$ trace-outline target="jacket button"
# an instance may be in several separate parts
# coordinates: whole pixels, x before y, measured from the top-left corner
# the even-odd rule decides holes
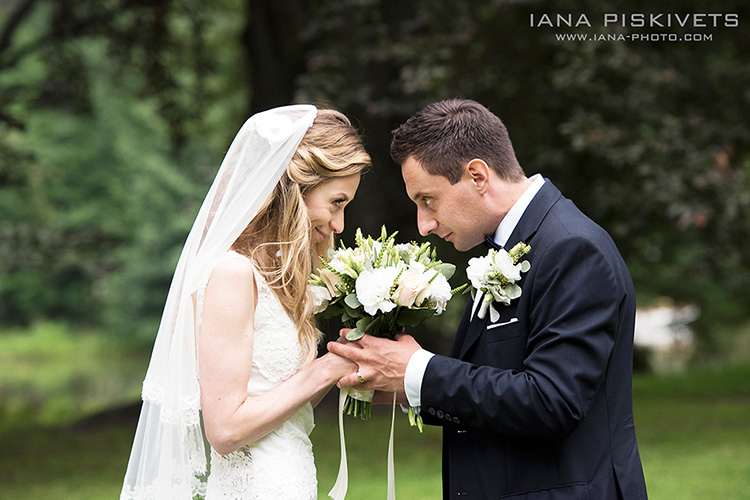
[[[435,416],[436,414],[435,408],[434,407],[430,407],[429,409],[428,407],[428,412],[430,415]]]
[[[460,424],[460,420],[459,418],[454,416],[453,418],[452,416],[452,422],[455,424]]]
[[[442,410],[437,410],[436,415],[437,417],[442,419],[444,416],[444,414]]]
[[[445,413],[445,419],[449,422],[451,422],[452,421],[451,416],[449,413]]]

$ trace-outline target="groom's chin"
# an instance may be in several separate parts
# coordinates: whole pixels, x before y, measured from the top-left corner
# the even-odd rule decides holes
[[[478,245],[479,244],[472,244],[464,242],[456,241],[451,241],[451,242],[456,250],[461,252],[465,252],[470,250]]]
[[[458,241],[454,242],[454,246],[458,251],[465,252],[469,251],[477,247],[484,245],[485,241],[483,237],[481,240],[475,241],[465,241],[460,242]]]

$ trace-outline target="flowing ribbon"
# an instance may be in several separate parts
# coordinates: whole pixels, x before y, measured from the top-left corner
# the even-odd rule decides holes
[[[348,471],[346,449],[343,420],[343,410],[347,395],[347,391],[341,389],[339,396],[338,414],[340,441],[340,449],[341,457],[339,470],[336,482],[328,494],[332,500],[344,500],[348,487]]]
[[[395,500],[395,477],[394,454],[394,426],[395,420],[396,398],[396,393],[393,394],[392,414],[390,434],[389,441],[388,452],[387,475],[387,500]]]
[[[327,495],[333,500],[344,500],[348,489],[348,469],[344,429],[343,418],[344,420],[343,411],[346,399],[349,394],[349,390],[340,390],[338,412],[341,455],[339,470],[335,484]],[[394,392],[393,399],[391,425],[388,449],[387,466],[387,500],[395,500],[395,475],[394,452],[394,433],[395,421],[396,395]]]

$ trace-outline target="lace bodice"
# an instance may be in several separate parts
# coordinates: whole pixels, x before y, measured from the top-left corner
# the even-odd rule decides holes
[[[308,500],[317,498],[317,483],[311,443],[309,437],[314,425],[312,407],[309,403],[271,433],[254,443],[224,457],[212,450],[210,472],[207,485],[206,500]],[[298,372],[304,366],[305,354],[298,340],[297,329],[260,274],[254,271],[258,297],[254,318],[252,367],[247,389],[248,395],[253,396],[266,392]],[[226,258],[245,258],[238,254],[230,251]],[[198,295],[198,307],[202,307],[202,290]]]

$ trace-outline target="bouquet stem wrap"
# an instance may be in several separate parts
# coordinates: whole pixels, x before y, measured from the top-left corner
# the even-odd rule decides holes
[[[356,417],[360,417],[364,420],[371,418],[371,404],[374,394],[374,390],[359,390],[349,387],[351,388],[345,388],[342,392],[346,393],[346,399],[343,408],[343,413]]]

